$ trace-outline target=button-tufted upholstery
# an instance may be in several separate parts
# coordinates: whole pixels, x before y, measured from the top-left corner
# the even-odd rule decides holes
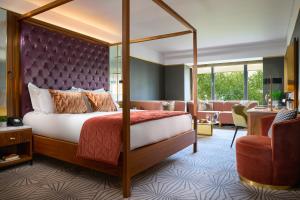
[[[31,82],[39,87],[43,88],[60,89],[64,90],[69,89],[73,86],[86,89],[95,89],[102,88],[109,89],[109,47],[105,45],[92,43],[76,38],[72,37],[34,25],[24,22],[21,25],[21,65],[22,85],[21,108],[22,115],[23,115],[32,110],[27,84]]]

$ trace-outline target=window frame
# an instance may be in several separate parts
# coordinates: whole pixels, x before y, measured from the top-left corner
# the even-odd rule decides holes
[[[263,60],[253,60],[255,61],[236,62],[220,63],[212,64],[198,65],[198,68],[209,67],[211,72],[210,71],[211,77],[211,100],[217,100],[216,97],[216,86],[215,88],[216,83],[215,70],[216,72],[215,67],[230,66],[234,66],[243,65],[243,78],[244,82],[243,95],[243,100],[249,100],[249,85],[248,87],[249,79],[248,72],[249,70],[248,65],[255,64],[263,64]],[[262,70],[263,72],[263,67]],[[200,72],[199,74],[201,74]]]

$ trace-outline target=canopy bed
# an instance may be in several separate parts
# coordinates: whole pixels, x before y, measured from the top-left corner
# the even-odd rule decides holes
[[[82,40],[67,39],[55,32],[60,32],[73,36],[77,34],[58,28],[31,18],[36,15],[66,3],[71,2],[71,0],[58,0],[53,2],[20,16],[15,22],[16,26],[10,28],[15,35],[14,41],[15,45],[13,54],[15,63],[20,62],[23,68],[17,69],[15,76],[16,78],[20,77],[20,82],[15,87],[21,84],[20,91],[20,103],[16,102],[16,113],[22,115],[29,114],[23,119],[27,121],[33,121],[32,124],[41,122],[38,120],[52,120],[53,124],[59,124],[55,120],[60,119],[67,122],[68,118],[63,119],[53,115],[38,116],[30,113],[32,109],[27,86],[28,82],[33,82],[40,87],[55,89],[65,89],[74,85],[80,87],[87,89],[96,89],[100,87],[108,89],[108,82],[107,78],[108,70],[108,63],[106,59],[98,60],[99,56],[102,58],[108,56],[108,45],[122,45],[122,75],[123,79],[122,124],[122,148],[117,165],[113,165],[92,160],[84,159],[76,156],[78,145],[78,135],[71,139],[67,139],[63,136],[57,138],[51,136],[51,134],[62,134],[65,127],[62,128],[54,127],[58,129],[54,131],[49,128],[48,130],[41,128],[33,135],[33,148],[34,152],[93,169],[109,174],[122,177],[123,193],[123,197],[129,197],[131,192],[131,178],[135,175],[188,146],[193,144],[193,151],[197,152],[197,136],[194,130],[198,129],[195,122],[193,128],[182,128],[179,134],[172,135],[166,138],[158,139],[154,142],[140,144],[132,139],[134,133],[131,121],[134,114],[130,114],[130,65],[129,61],[130,43],[135,43],[180,36],[187,34],[193,34],[193,66],[192,70],[193,88],[193,100],[195,105],[197,104],[197,30],[171,8],[162,0],[154,0],[152,1],[184,25],[188,30],[184,31],[138,39],[130,40],[130,0],[122,0],[122,42],[111,44],[78,34]],[[43,53],[36,54],[34,59],[30,59],[35,48],[35,43],[41,43],[46,41],[50,47],[52,43],[56,43],[56,47],[49,49],[45,48],[38,51]],[[74,66],[72,68],[60,67],[53,64],[53,60],[58,63],[74,62]],[[85,49],[90,52],[94,52],[94,56],[88,60],[80,60],[81,57],[89,57],[89,55],[85,55]],[[57,56],[57,52],[62,55],[69,55],[74,59],[64,60],[62,56]],[[30,37],[31,31],[38,36],[32,41]],[[54,71],[50,72],[46,69],[52,63]],[[197,106],[194,107],[193,120],[196,120],[196,114]],[[55,33],[49,33],[42,28],[53,29]],[[60,49],[58,45],[63,45],[70,50]],[[186,117],[179,119],[191,124]],[[137,130],[148,129],[145,123],[143,123],[145,126]],[[98,63],[102,63],[102,69],[97,68]],[[82,41],[89,41],[88,45]],[[19,56],[18,48],[21,52]],[[79,59],[75,62],[74,58]],[[172,116],[175,118],[181,116]],[[77,123],[83,123],[83,120]]]

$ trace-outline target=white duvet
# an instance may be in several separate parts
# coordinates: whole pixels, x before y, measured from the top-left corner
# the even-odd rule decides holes
[[[34,134],[36,134],[52,138],[71,142],[78,143],[82,126],[85,121],[93,117],[107,115],[111,114],[115,114],[117,112],[97,112],[81,114],[61,114],[49,113],[49,114],[38,112],[29,112],[24,116],[23,121],[25,125],[31,126]],[[131,131],[130,139],[131,143],[131,150],[150,144],[158,142],[169,138],[175,136],[180,133],[188,131],[192,129],[192,120],[191,115],[187,114],[183,115],[171,117],[145,122],[138,124],[132,125],[130,129]]]

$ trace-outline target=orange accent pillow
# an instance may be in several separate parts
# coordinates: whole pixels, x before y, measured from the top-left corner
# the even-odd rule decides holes
[[[55,111],[56,109],[56,113],[70,113],[75,114],[82,113],[86,113],[88,109],[84,100],[84,94],[83,94],[79,92],[64,92],[53,90],[49,90],[49,92],[53,100]]]
[[[116,105],[115,105],[110,93],[106,92],[100,93],[98,93],[87,92],[85,93],[88,99],[92,106],[93,110],[94,111],[109,112],[113,111],[117,111],[117,109]]]

